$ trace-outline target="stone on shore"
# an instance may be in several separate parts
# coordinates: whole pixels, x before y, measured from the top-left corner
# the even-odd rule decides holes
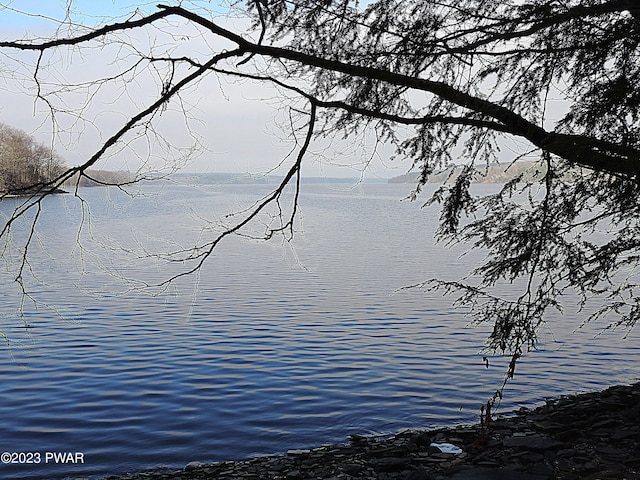
[[[290,450],[287,455],[256,458],[244,461],[203,464],[191,461],[184,470],[141,472],[109,477],[108,480],[165,480],[169,479],[192,480],[300,480],[315,479],[338,480],[362,479],[391,480],[499,480],[503,479],[534,480],[558,479],[565,480],[640,480],[640,383],[629,386],[616,386],[600,392],[557,398],[534,410],[522,409],[510,417],[499,418],[487,425],[464,426],[430,431],[404,431],[391,437],[351,436],[349,444],[326,446],[312,449]],[[461,448],[463,453],[444,453],[431,443],[452,445]]]

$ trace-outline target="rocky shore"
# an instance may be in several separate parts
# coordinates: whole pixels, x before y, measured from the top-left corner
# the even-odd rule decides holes
[[[107,480],[203,480],[207,479],[226,480],[302,480],[313,479],[342,480],[355,479],[410,480],[450,479],[457,480],[534,480],[553,479],[576,480],[605,480],[640,479],[640,383],[628,386],[618,386],[599,392],[557,398],[534,410],[523,409],[508,417],[495,419],[487,424],[426,431],[406,431],[386,438],[351,436],[348,444],[289,451],[286,455],[263,457],[237,462],[224,462],[211,464],[191,463],[182,470],[141,472],[111,477]]]

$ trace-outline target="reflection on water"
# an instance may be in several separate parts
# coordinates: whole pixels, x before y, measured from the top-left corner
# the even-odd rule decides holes
[[[258,186],[193,189],[170,185],[159,195],[131,200],[114,191],[96,189],[83,192],[92,214],[92,229],[82,227],[80,247],[75,244],[82,209],[72,196],[49,198],[39,230],[45,250],[33,249],[33,266],[37,277],[30,284],[38,303],[24,304],[24,320],[34,328],[27,329],[14,317],[20,301],[8,271],[1,277],[7,293],[0,298],[4,331],[10,337],[12,347],[1,356],[3,393],[0,399],[0,434],[5,452],[84,452],[85,465],[3,465],[1,474],[9,478],[60,478],[76,474],[99,475],[161,466],[180,467],[192,460],[225,460],[345,440],[350,433],[390,433],[406,427],[428,427],[475,421],[480,406],[501,382],[507,360],[495,357],[487,370],[480,352],[489,327],[466,328],[466,319],[436,294],[398,288],[432,277],[460,278],[473,258],[433,245],[432,236],[438,213],[401,200],[409,191],[405,185],[365,185],[354,191],[312,185],[302,197],[303,231],[290,247],[235,238],[224,244],[197,277],[185,278],[159,297],[135,291],[114,295],[139,283],[124,283],[120,276],[153,282],[167,278],[181,265],[167,266],[150,259],[137,261],[126,252],[188,246],[207,221],[219,221],[229,208],[241,206]],[[595,326],[572,334],[580,322],[567,298],[567,315],[555,318],[542,333],[540,350],[523,358],[501,409],[505,411],[542,401],[546,396],[589,390],[636,379],[639,356],[637,333],[622,342],[620,332],[594,338]]]

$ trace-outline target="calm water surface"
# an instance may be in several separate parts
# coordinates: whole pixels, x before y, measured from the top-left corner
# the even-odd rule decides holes
[[[165,291],[139,290],[143,283],[161,282],[185,266],[136,256],[189,247],[197,236],[205,240],[225,214],[246,204],[267,186],[166,186],[156,194],[132,199],[115,190],[91,189],[82,191],[85,205],[69,195],[46,199],[30,262],[35,276],[25,275],[35,301],[23,300],[13,282],[17,252],[5,250],[2,274],[1,327],[11,343],[0,354],[3,391],[0,400],[0,450],[10,452],[41,452],[43,460],[39,465],[0,465],[0,478],[40,478],[91,477],[162,466],[181,467],[191,461],[228,460],[344,441],[350,433],[392,433],[403,428],[444,426],[476,420],[480,405],[499,385],[508,360],[496,357],[486,369],[480,352],[490,327],[466,328],[467,319],[437,294],[399,288],[436,276],[449,279],[461,278],[478,253],[460,257],[463,250],[445,248],[432,242],[438,212],[401,200],[411,190],[407,185],[365,184],[351,190],[345,185],[306,185],[300,202],[303,222],[292,246],[277,240],[267,243],[236,237],[228,239],[197,275],[182,279]],[[566,298],[566,315],[553,317],[541,336],[540,350],[523,358],[500,411],[534,405],[553,395],[592,390],[637,379],[640,354],[637,332],[623,341],[621,332],[609,332],[595,338],[596,326],[571,333],[581,324],[571,298]],[[85,464],[44,465],[44,452],[83,452]],[[7,214],[14,201],[3,201],[0,211]],[[142,193],[157,192],[157,187],[144,187]],[[22,307],[24,319],[15,317]]]

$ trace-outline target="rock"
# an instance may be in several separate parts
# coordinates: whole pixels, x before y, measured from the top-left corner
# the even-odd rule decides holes
[[[523,462],[525,464],[537,464],[543,461],[545,457],[541,454],[536,452],[527,452],[519,457],[519,460]]]
[[[620,430],[616,430],[611,436],[611,440],[617,441],[618,440],[623,440],[633,438],[637,438],[638,436],[638,432],[636,431],[632,431],[621,429]]]
[[[430,436],[425,432],[424,432],[416,434],[412,437],[413,443],[419,447],[424,447],[429,446],[432,442]]]
[[[513,437],[505,438],[503,441],[504,446],[524,448],[534,450],[541,450],[554,449],[562,446],[562,442],[557,441],[546,435],[528,435],[530,436],[518,437]]]
[[[303,474],[298,470],[291,470],[291,471],[287,473],[286,478],[288,480],[300,480],[303,478]]]
[[[530,474],[514,470],[497,468],[475,468],[461,471],[447,478],[450,480],[545,480],[552,477],[548,477]]]
[[[387,472],[392,472],[404,469],[407,465],[411,463],[411,458],[393,457],[389,457],[376,460],[372,460],[371,464],[377,467],[380,471]]]
[[[192,461],[185,466],[184,470],[187,471],[196,469],[201,467],[205,465],[201,462],[197,461]]]
[[[435,455],[440,454],[442,453],[440,449],[438,447],[430,445],[427,450],[430,455]]]
[[[567,430],[566,429],[563,431],[559,431],[555,436],[555,438],[562,442],[571,442],[583,436],[582,433],[575,429],[571,429]]]
[[[303,455],[311,453],[311,451],[306,449],[301,449],[297,450],[291,450],[287,451],[287,455],[293,456],[296,455]]]
[[[429,473],[422,469],[418,470],[416,470],[410,473],[406,476],[404,480],[430,480],[433,478]]]

